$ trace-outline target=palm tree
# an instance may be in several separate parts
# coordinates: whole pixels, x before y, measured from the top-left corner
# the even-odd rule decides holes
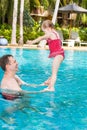
[[[53,24],[55,24],[57,17],[58,10],[59,6],[60,0],[56,0],[55,8],[52,20]]]
[[[0,23],[2,23],[2,25],[5,21],[5,15],[7,11],[8,5],[8,1],[6,0],[0,0]]]
[[[23,17],[24,5],[24,0],[21,0],[20,7],[20,38],[18,42],[20,45],[23,45]]]
[[[17,18],[18,5],[18,0],[14,0],[14,4],[13,15],[13,20],[12,27],[12,31],[11,44],[15,45],[16,43],[16,30]]]

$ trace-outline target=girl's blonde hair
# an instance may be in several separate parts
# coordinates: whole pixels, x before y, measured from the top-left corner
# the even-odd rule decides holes
[[[44,29],[50,27],[50,28],[54,28],[54,26],[51,20],[45,20],[42,24],[42,28]]]

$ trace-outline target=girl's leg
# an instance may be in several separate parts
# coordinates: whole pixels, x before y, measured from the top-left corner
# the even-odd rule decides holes
[[[52,73],[50,81],[47,89],[49,90],[47,91],[54,91],[54,86],[56,81],[58,69],[59,69],[60,65],[63,60],[63,56],[61,55],[59,55],[55,57],[52,65]]]

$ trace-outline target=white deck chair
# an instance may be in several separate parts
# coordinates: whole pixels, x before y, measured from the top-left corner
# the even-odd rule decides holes
[[[80,43],[80,39],[78,33],[74,31],[72,31],[70,35],[70,39],[64,40],[63,34],[61,30],[58,30],[59,35],[62,42],[62,45],[66,45],[65,44],[69,47],[74,47],[74,46],[76,42],[79,43]]]
[[[74,31],[71,31],[70,36],[70,40],[73,40],[75,45],[75,43],[78,43],[80,46],[80,41],[81,43],[80,38],[78,32]]]
[[[81,45],[86,46],[87,46],[87,41],[83,42],[80,42],[80,46],[83,46]]]
[[[64,39],[63,34],[61,30],[58,30],[58,33],[62,42],[62,47],[64,44],[68,45],[68,41],[64,41]]]

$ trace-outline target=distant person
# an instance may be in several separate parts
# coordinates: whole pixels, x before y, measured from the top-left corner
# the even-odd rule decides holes
[[[62,47],[62,43],[59,36],[58,32],[54,29],[54,26],[52,22],[53,21],[47,20],[45,21],[42,23],[42,27],[41,27],[43,31],[45,34],[42,36],[41,36],[34,40],[28,40],[26,43],[30,45],[30,44],[34,44],[37,43],[42,40],[46,40],[49,46],[50,54],[49,53],[49,58],[54,58],[52,66],[52,72],[51,76],[46,80],[48,81],[43,82],[47,85],[49,86],[42,91],[55,91],[54,87],[56,80],[57,76],[57,72],[59,68],[59,67],[62,62],[64,58],[64,51]]]
[[[18,93],[15,92],[22,92],[21,85],[25,84],[26,85],[28,84],[26,83],[19,78],[16,74],[16,73],[18,69],[18,63],[17,62],[12,55],[5,55],[1,57],[0,60],[0,65],[3,70],[4,70],[4,74],[3,78],[1,82],[1,86],[0,87],[2,91],[2,96],[6,99],[12,100],[13,99],[17,98],[19,96]],[[6,90],[8,91],[5,91]]]

